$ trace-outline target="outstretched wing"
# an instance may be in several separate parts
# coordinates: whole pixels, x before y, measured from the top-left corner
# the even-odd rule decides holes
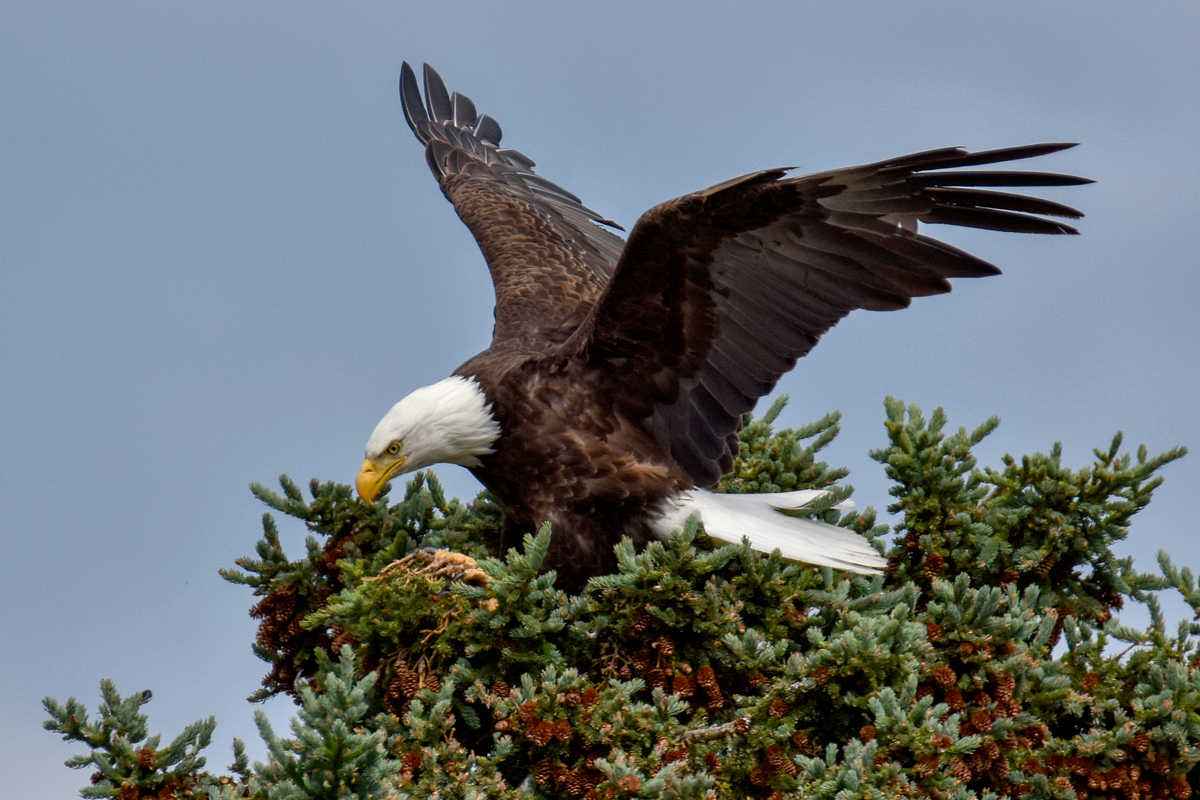
[[[404,62],[400,77],[400,94],[407,122],[425,147],[428,162],[443,191],[474,236],[487,261],[496,292],[496,340],[561,341],[585,319],[612,274],[625,242],[596,223],[619,227],[583,206],[576,196],[533,173],[534,161],[514,150],[500,148],[501,128],[491,117],[478,115],[471,100],[458,93],[449,94],[439,75],[426,63],[424,67],[424,102],[412,67]]]
[[[975,153],[956,148],[929,151],[867,165],[793,178],[781,169],[757,172],[660,205],[645,213],[636,224],[612,280],[588,321],[563,348],[586,359],[593,368],[620,374],[621,393],[614,400],[620,413],[644,423],[700,487],[714,484],[732,465],[741,418],[834,324],[854,309],[892,310],[907,307],[912,297],[949,292],[949,278],[997,275],[994,265],[916,231],[917,221],[1033,233],[1076,233],[1075,229],[1046,217],[1082,217],[1078,211],[1058,203],[990,188],[1071,185],[1089,180],[1050,173],[958,169],[1037,156],[1068,148],[1069,144],[1041,144]]]

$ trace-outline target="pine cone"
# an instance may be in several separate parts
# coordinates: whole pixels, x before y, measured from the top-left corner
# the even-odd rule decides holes
[[[627,792],[636,792],[641,790],[642,782],[638,776],[632,775],[625,775],[620,778],[617,783],[618,787]]]
[[[942,665],[935,670],[932,676],[936,682],[945,687],[953,686],[957,681],[958,677],[954,670],[947,665]]]

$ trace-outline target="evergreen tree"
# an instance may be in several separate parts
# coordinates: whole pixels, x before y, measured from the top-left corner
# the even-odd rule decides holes
[[[888,400],[888,446],[871,454],[891,476],[898,521],[886,575],[867,578],[794,564],[738,546],[715,547],[695,525],[638,553],[623,544],[616,574],[594,578],[579,596],[564,594],[539,569],[550,539],[548,530],[530,533],[521,552],[495,553],[501,512],[484,494],[468,504],[446,498],[432,473],[416,474],[398,503],[362,503],[346,485],[311,483],[309,500],[285,475],[280,495],[256,484],[254,493],[276,512],[303,520],[313,533],[299,560],[284,554],[270,513],[257,552],[224,577],[254,590],[259,628],[255,650],[271,667],[252,700],[286,692],[301,708],[286,739],[258,717],[270,761],[251,765],[237,742],[231,775],[210,774],[198,752],[210,742],[214,720],[193,724],[165,748],[145,731],[145,692],[123,698],[106,681],[97,723],[74,698],[64,705],[47,698],[48,728],[92,748],[67,765],[95,769],[85,797],[322,798],[651,798],[891,798],[895,797],[1188,798],[1200,783],[1200,624],[1188,620],[1169,630],[1156,595],[1178,589],[1200,620],[1200,593],[1192,573],[1160,555],[1161,574],[1144,574],[1111,552],[1161,481],[1156,471],[1185,452],[1122,454],[1120,435],[1083,470],[1062,465],[1059,448],[980,470],[970,452],[998,423],[950,433],[941,410],[930,416]],[[723,490],[764,491],[830,486],[844,475],[816,458],[837,432],[836,414],[800,430],[771,430],[782,403],[743,429],[741,455]],[[848,492],[836,489],[810,512],[883,542],[872,512],[840,515],[830,508]],[[1149,606],[1151,623],[1144,631],[1123,626],[1115,614],[1129,600]]]

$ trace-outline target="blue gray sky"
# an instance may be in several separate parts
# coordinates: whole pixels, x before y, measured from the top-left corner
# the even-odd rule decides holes
[[[151,729],[170,738],[192,719],[218,715],[211,766],[227,765],[234,735],[263,757],[247,702],[267,668],[251,654],[250,593],[220,580],[216,570],[253,551],[263,510],[246,487],[278,476],[351,482],[374,422],[407,391],[439,379],[489,341],[492,291],[475,244],[440,194],[400,113],[395,84],[401,60],[426,61],[503,125],[506,143],[537,160],[540,172],[627,228],[652,204],[757,169],[791,164],[812,172],[950,144],[979,149],[1041,141],[1081,141],[1079,148],[1039,160],[1037,167],[1091,176],[1097,184],[1045,192],[1086,212],[1081,237],[1040,237],[934,228],[933,232],[994,262],[1006,272],[891,314],[852,314],[779,386],[793,398],[783,421],[799,425],[837,408],[846,416],[828,460],[851,467],[858,504],[886,507],[888,481],[866,451],[884,444],[883,398],[945,407],[955,427],[999,415],[1003,425],[977,452],[984,464],[1063,443],[1066,462],[1081,467],[1121,429],[1130,447],[1200,446],[1199,278],[1193,241],[1200,196],[1197,5],[1181,3],[693,3],[348,3],[0,3],[0,504],[6,556],[0,562],[0,591],[11,634],[0,655],[0,772],[12,797],[70,797],[88,778],[61,765],[75,751],[41,729],[43,695],[97,702],[99,679],[112,677],[123,692],[152,688]],[[1200,566],[1193,500],[1200,495],[1200,452],[1165,469],[1165,484],[1120,549],[1149,569],[1159,548]],[[453,493],[470,497],[478,487],[462,469],[439,471]],[[293,707],[277,700],[266,709],[282,730]],[[298,554],[305,531],[284,525],[287,547]]]

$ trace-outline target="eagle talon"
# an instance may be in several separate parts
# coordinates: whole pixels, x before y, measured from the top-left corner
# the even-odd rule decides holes
[[[408,555],[397,563],[409,565],[412,572],[422,574],[428,577],[482,586],[487,586],[490,582],[490,576],[477,566],[477,562],[469,556],[453,551],[434,548],[423,548]]]

